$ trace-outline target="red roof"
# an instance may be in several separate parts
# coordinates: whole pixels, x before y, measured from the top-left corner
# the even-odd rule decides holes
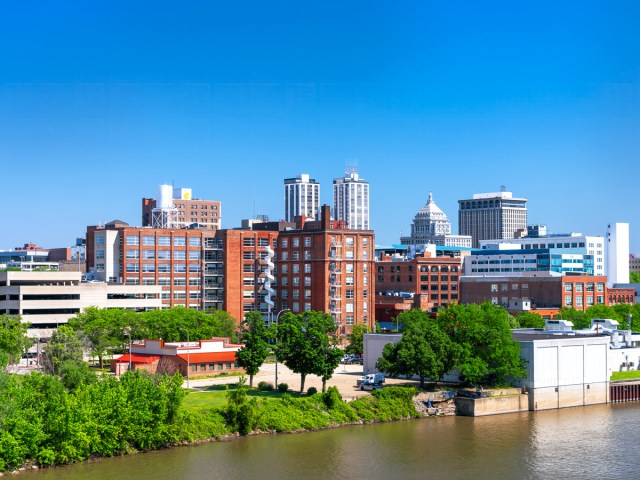
[[[150,364],[160,359],[160,356],[155,355],[139,354],[125,354],[117,358],[114,358],[112,361],[119,363],[128,363],[131,358],[131,363],[137,363]]]
[[[192,363],[204,363],[227,362],[236,362],[236,354],[235,350],[230,352],[199,353],[180,354],[176,356],[186,361],[188,360]]]

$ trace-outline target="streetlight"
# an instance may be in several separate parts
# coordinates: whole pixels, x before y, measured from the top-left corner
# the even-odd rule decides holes
[[[291,310],[287,308],[284,309],[280,310],[276,316],[276,336],[275,341],[276,339],[275,361],[275,387],[277,390],[278,384],[278,367],[277,352],[278,332],[279,318],[282,313]]]
[[[125,330],[124,333],[128,336],[129,340],[129,371],[133,370],[132,369],[132,361],[131,354],[132,356],[131,349],[132,342],[131,337],[131,333],[129,330]]]
[[[187,388],[190,389],[190,344],[189,331],[185,329],[184,332],[186,333],[187,339]]]

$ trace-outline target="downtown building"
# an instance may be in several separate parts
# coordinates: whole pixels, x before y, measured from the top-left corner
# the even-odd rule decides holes
[[[285,221],[289,222],[293,222],[297,216],[302,216],[308,219],[318,219],[318,215],[320,203],[320,185],[315,179],[311,179],[309,174],[301,174],[294,178],[289,178],[284,180],[284,199]]]
[[[158,190],[158,199],[142,198],[142,227],[158,227],[185,228],[196,224],[200,228],[215,230],[221,229],[221,203],[218,201],[194,199],[191,188],[174,188],[170,185],[159,185]]]
[[[470,249],[472,242],[472,237],[463,235],[451,235],[451,224],[448,219],[446,214],[437,206],[433,199],[432,193],[430,191],[427,203],[418,211],[411,226],[411,236],[401,237],[401,245],[417,245],[432,244],[442,246],[465,247]]]
[[[333,179],[333,192],[334,198],[333,219],[343,221],[348,229],[361,230],[370,230],[369,215],[369,183],[360,177],[355,168],[352,168],[345,172],[345,177]]]
[[[478,248],[481,240],[492,239],[513,239],[521,232],[526,232],[527,226],[527,215],[526,198],[514,198],[512,192],[501,191],[501,192],[474,194],[472,199],[459,200],[458,222],[460,235],[468,235],[472,237],[472,248]]]
[[[374,231],[348,228],[344,221],[331,219],[329,206],[325,205],[321,207],[320,221],[306,221],[301,217],[296,218],[296,228],[279,231],[275,253],[275,266],[273,309],[272,315],[287,310],[296,313],[313,310],[328,313],[332,315],[341,334],[348,334],[354,324],[365,324],[373,331],[375,323],[374,296],[375,288],[374,265]]]

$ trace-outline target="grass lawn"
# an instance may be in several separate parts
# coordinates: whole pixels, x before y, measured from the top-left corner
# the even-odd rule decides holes
[[[196,391],[189,392],[183,403],[183,407],[188,411],[194,411],[224,406],[226,405],[227,401],[226,395],[228,391],[224,385],[215,385],[210,387],[205,391],[198,392]],[[248,391],[248,397],[256,397],[272,399],[281,398],[283,394],[277,391],[260,391],[256,389],[252,389]],[[300,397],[299,393],[289,391],[289,395],[293,397]],[[234,388],[230,384],[228,388]]]
[[[611,381],[629,380],[636,379],[640,379],[640,370],[630,370],[632,371],[613,372],[611,377]]]

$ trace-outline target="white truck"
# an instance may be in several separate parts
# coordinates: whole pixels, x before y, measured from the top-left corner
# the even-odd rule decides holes
[[[364,383],[369,383],[375,385],[383,385],[385,381],[384,375],[380,373],[373,374],[369,374],[365,375],[359,379],[357,381],[356,387],[360,387]]]

